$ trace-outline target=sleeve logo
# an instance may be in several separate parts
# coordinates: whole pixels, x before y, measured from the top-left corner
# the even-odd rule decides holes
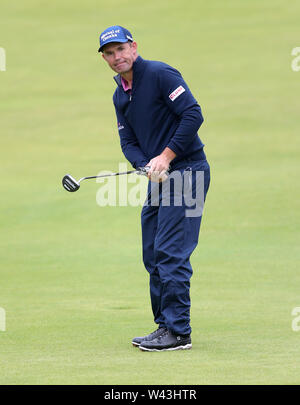
[[[174,90],[169,96],[169,97],[172,102],[184,92],[185,92],[185,90],[183,86],[180,86]]]
[[[120,124],[122,123],[118,122],[118,129],[119,131],[125,128],[124,127],[124,126]]]

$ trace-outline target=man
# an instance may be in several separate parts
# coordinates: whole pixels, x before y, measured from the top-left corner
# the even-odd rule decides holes
[[[134,338],[131,343],[144,351],[157,351],[187,349],[191,349],[190,304],[190,279],[192,272],[190,257],[198,242],[202,212],[195,215],[187,215],[187,207],[194,208],[181,196],[181,204],[175,203],[178,199],[178,186],[169,187],[169,204],[164,203],[164,186],[172,183],[166,174],[178,173],[181,181],[189,171],[189,186],[193,197],[197,191],[197,173],[202,173],[203,204],[210,184],[210,168],[203,150],[204,146],[197,133],[203,119],[200,107],[179,72],[165,63],[145,60],[137,54],[137,44],[128,30],[120,26],[112,26],[103,31],[100,37],[100,46],[99,51],[112,70],[118,74],[114,77],[117,85],[113,98],[118,124],[121,147],[126,158],[136,168],[150,166],[148,195],[142,211],[143,262],[150,275],[150,294],[154,320],[158,327],[155,331],[146,336]]]

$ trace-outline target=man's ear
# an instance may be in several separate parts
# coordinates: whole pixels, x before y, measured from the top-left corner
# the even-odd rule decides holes
[[[137,44],[134,40],[131,44],[131,48],[132,47],[135,54],[135,57],[137,57]]]

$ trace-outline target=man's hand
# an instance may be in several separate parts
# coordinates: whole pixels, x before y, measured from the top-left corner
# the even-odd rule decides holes
[[[166,180],[168,176],[167,176],[166,172],[168,171],[170,163],[176,156],[176,155],[170,148],[166,147],[164,151],[161,154],[154,158],[150,160],[146,166],[150,166],[150,169],[148,173],[148,178],[152,181],[157,182],[161,182]]]

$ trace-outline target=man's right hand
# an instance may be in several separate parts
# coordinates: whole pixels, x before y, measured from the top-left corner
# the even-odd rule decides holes
[[[159,172],[158,171],[150,172],[151,168],[151,166],[149,165],[147,165],[144,167],[139,168],[140,172],[139,174],[141,174],[147,176],[150,180],[151,181],[159,183],[165,181],[168,177],[168,173],[167,171]]]
[[[151,181],[156,182],[161,182],[165,181],[168,177],[168,172],[170,164],[170,163],[176,156],[176,155],[170,148],[166,147],[162,153],[154,158],[150,160],[147,166],[150,166],[150,171],[149,169],[148,177]]]
[[[150,181],[158,183],[165,181],[168,177],[168,171],[166,170],[164,170],[160,172],[156,170],[151,170],[151,166],[149,164],[146,166],[147,170],[147,174],[146,174]]]

